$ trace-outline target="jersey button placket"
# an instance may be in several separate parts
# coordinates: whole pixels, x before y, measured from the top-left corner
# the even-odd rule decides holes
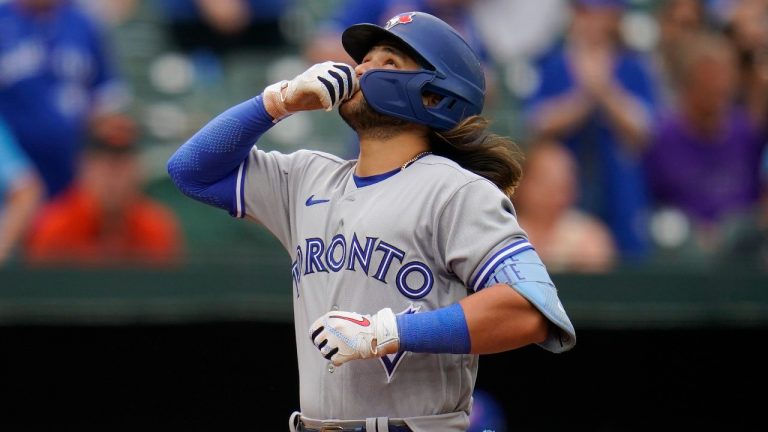
[[[329,362],[327,365],[327,371],[330,373],[334,373],[335,369],[335,366],[331,363]],[[330,308],[334,311],[338,311],[339,310],[339,306],[335,304]]]

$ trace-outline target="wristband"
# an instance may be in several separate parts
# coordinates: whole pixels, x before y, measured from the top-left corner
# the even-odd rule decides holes
[[[400,343],[400,351],[406,351],[426,353],[442,353],[465,354],[470,352],[471,344],[470,337],[463,308],[456,302],[454,305],[431,311],[409,314],[401,314],[396,316]]]

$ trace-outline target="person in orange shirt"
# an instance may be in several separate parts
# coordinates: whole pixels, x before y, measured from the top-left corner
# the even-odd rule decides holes
[[[29,264],[60,264],[88,266],[97,265],[139,265],[162,266],[178,264],[183,242],[179,221],[170,208],[146,195],[142,188],[142,174],[136,139],[136,126],[132,119],[124,116],[117,116],[96,129],[84,154],[78,180],[70,189],[46,205],[39,214],[26,241],[25,256]]]

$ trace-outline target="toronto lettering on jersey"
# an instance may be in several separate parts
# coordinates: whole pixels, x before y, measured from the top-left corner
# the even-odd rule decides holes
[[[397,261],[401,266],[395,275],[394,282],[400,293],[411,299],[421,299],[430,292],[434,283],[433,273],[426,264],[415,260],[405,262],[407,253],[395,246],[375,237],[366,237],[362,243],[355,232],[349,241],[343,234],[336,235],[327,243],[321,238],[306,238],[302,249],[301,244],[296,247],[296,257],[291,269],[298,296],[298,285],[303,277],[323,272],[327,273],[343,271],[360,271],[386,285],[393,262]],[[422,277],[409,278],[414,272]]]

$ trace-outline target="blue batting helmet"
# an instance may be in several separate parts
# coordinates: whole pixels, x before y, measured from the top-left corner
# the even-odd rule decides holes
[[[485,79],[483,69],[478,56],[456,30],[440,19],[432,15],[420,12],[407,12],[391,18],[383,27],[367,23],[350,26],[342,33],[342,43],[345,49],[354,60],[360,63],[371,48],[383,41],[394,41],[403,44],[416,55],[415,59],[424,68],[419,71],[390,70],[376,69],[368,71],[361,77],[360,84],[363,95],[370,106],[377,112],[429,126],[437,130],[449,130],[467,117],[481,113],[485,96]],[[425,106],[422,97],[424,92],[435,93],[443,98],[434,106]]]

